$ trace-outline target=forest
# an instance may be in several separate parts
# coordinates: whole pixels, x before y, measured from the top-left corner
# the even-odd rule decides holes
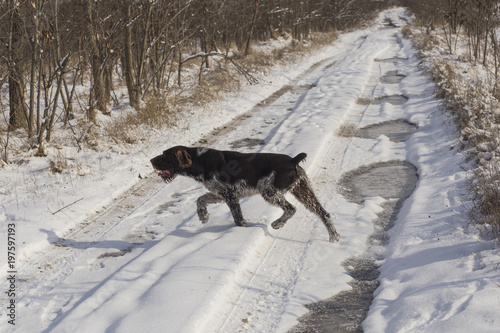
[[[71,120],[78,118],[79,124],[95,124],[98,113],[112,116],[110,106],[118,101],[114,92],[118,85],[126,86],[128,104],[140,113],[145,111],[147,99],[162,99],[168,95],[185,91],[182,73],[184,66],[196,64],[199,68],[198,85],[214,85],[206,70],[212,66],[212,59],[223,60],[222,66],[235,68],[242,77],[255,81],[248,68],[240,64],[250,53],[252,43],[286,34],[297,41],[307,38],[311,33],[342,30],[364,23],[383,6],[383,2],[366,0],[301,1],[297,0],[266,1],[260,0],[183,0],[166,1],[140,0],[7,0],[0,3],[0,67],[1,159],[8,164],[9,137],[14,130],[24,135],[27,149],[36,149],[36,156],[45,156],[44,148],[58,124],[71,130]],[[167,101],[155,117],[168,118],[172,111]]]

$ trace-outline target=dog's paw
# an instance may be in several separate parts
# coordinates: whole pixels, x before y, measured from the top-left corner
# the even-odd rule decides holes
[[[242,221],[235,221],[235,223],[237,226],[244,227],[246,226],[246,221],[244,220],[240,220]]]
[[[199,213],[199,220],[200,220],[202,224],[206,224],[209,220],[209,216],[211,216],[207,213],[208,214],[200,215]]]
[[[279,229],[283,227],[286,223],[287,222],[279,221],[280,220],[273,222],[271,225],[273,229]]]
[[[340,237],[340,234],[336,232],[334,233],[330,233],[329,238],[329,242],[333,243],[339,241]]]
[[[209,220],[209,218],[210,214],[209,214],[207,209],[202,209],[198,208],[197,215],[198,213],[199,220],[200,220],[202,224],[206,224]]]

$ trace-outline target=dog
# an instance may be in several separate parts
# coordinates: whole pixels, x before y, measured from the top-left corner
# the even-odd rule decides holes
[[[340,236],[335,229],[331,216],[320,204],[313,191],[305,171],[298,164],[306,158],[306,153],[301,153],[293,158],[285,154],[265,153],[242,153],[234,151],[223,151],[201,147],[194,147],[176,146],[166,150],[162,154],[152,158],[150,162],[161,178],[168,184],[178,175],[190,177],[202,183],[209,192],[203,195],[197,199],[197,213],[201,223],[207,223],[209,219],[207,205],[223,202],[227,204],[237,226],[245,226],[245,222],[240,205],[239,200],[259,193],[265,201],[282,209],[284,214],[270,225],[275,229],[282,228],[296,211],[295,207],[285,199],[285,193],[290,192],[309,210],[316,214],[321,220],[327,229],[330,243],[338,240]]]

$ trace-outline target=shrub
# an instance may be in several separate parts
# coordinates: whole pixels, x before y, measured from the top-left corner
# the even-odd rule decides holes
[[[460,139],[475,162],[471,177],[468,182],[470,205],[468,206],[470,222],[484,233],[488,233],[500,239],[500,147],[500,129],[498,112],[500,102],[494,97],[495,87],[488,75],[480,75],[480,67],[474,76],[471,69],[466,71],[450,59],[436,61],[432,69],[432,74],[438,88],[438,96],[444,99],[445,110],[452,114],[460,134]]]
[[[469,216],[472,224],[485,234],[490,234],[500,239],[500,169],[498,161],[493,161],[474,170],[473,175],[468,181],[469,191],[472,195],[469,210]]]
[[[61,173],[68,168],[68,162],[66,158],[61,152],[59,149],[55,157],[49,159],[49,163],[51,172],[56,173]]]
[[[408,25],[404,25],[406,26],[403,26],[401,31],[403,36],[408,38],[409,37],[413,34],[411,27]]]

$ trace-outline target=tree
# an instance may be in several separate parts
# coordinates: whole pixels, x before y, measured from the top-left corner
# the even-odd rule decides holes
[[[86,36],[86,40],[90,51],[89,60],[91,66],[92,82],[91,95],[89,103],[89,120],[96,123],[96,114],[95,107],[103,113],[107,113],[108,105],[111,93],[110,89],[111,78],[106,76],[112,75],[109,66],[113,56],[111,46],[112,41],[120,21],[113,25],[112,14],[105,12],[105,7],[101,8],[101,2],[92,0],[81,0],[84,12],[86,22],[85,26]]]
[[[22,49],[23,35],[23,22],[21,16],[21,9],[14,0],[8,0],[7,5],[9,27],[8,36],[8,58],[7,62],[8,72],[10,113],[9,114],[9,130],[17,129],[26,123],[26,118],[27,111],[25,103],[24,62]]]

